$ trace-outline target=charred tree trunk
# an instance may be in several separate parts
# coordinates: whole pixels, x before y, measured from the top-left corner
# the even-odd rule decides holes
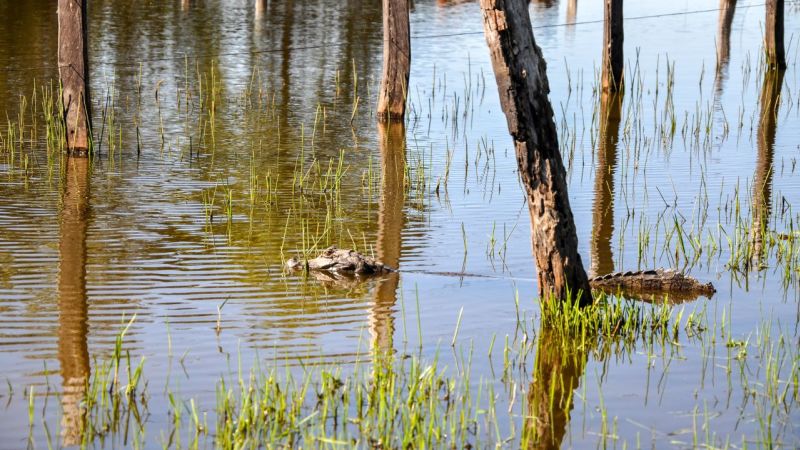
[[[611,242],[614,226],[614,175],[616,167],[618,137],[621,118],[622,93],[601,93],[599,141],[597,152],[597,166],[595,178],[595,199],[593,209],[593,225],[592,230],[591,253],[592,260],[591,267],[592,276],[599,276],[613,272],[614,268]]]
[[[89,159],[69,157],[66,162],[66,174],[60,225],[58,298],[59,314],[58,345],[58,355],[63,383],[61,401],[63,411],[62,420],[62,437],[64,446],[78,445],[82,442],[83,410],[82,403],[90,372],[90,361],[87,341],[88,325],[88,309],[86,289],[86,237],[88,217],[88,189]]]
[[[587,276],[577,249],[577,236],[567,191],[566,174],[559,148],[552,107],[548,99],[549,89],[545,63],[539,47],[535,44],[526,2],[522,0],[481,0],[486,37],[499,90],[501,106],[506,116],[509,130],[513,138],[520,176],[526,191],[531,221],[532,245],[537,267],[540,296],[544,299],[552,295],[560,299],[566,299],[570,292],[583,304],[591,303],[592,299]]]
[[[88,66],[86,8],[87,0],[58,0],[58,21],[59,25],[58,42],[58,60],[59,72],[62,90],[63,116],[65,123],[67,146],[67,151],[71,154],[78,156],[87,156],[90,145],[90,104]]]
[[[601,79],[603,90],[609,92],[617,92],[623,89],[624,68],[623,51],[623,43],[624,39],[623,26],[623,0],[604,0],[603,64]]]
[[[403,121],[405,113],[407,92],[410,73],[410,37],[409,14],[409,0],[383,0],[383,68],[377,113],[380,121]]]
[[[782,70],[786,69],[786,63],[784,45],[784,0],[767,0],[766,5],[765,47],[766,53],[766,61],[769,68],[775,70]]]

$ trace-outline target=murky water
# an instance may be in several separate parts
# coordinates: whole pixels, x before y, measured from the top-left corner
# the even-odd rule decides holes
[[[201,411],[213,413],[218,377],[252,365],[352,364],[372,346],[444,360],[454,370],[460,359],[449,348],[457,323],[461,352],[475,351],[472,379],[502,383],[494,365],[482,361],[493,341],[517,338],[518,316],[537,321],[535,269],[530,251],[529,221],[511,144],[499,103],[477,3],[416,1],[412,13],[411,111],[405,127],[380,128],[374,116],[382,47],[380,2],[265,2],[258,9],[249,1],[127,2],[92,0],[89,20],[95,136],[100,152],[91,164],[66,160],[47,149],[42,113],[43,89],[55,80],[56,15],[51,2],[0,3],[1,107],[9,118],[0,152],[0,365],[7,387],[0,390],[0,448],[20,448],[28,443],[30,386],[35,394],[37,446],[76,443],[73,418],[83,382],[99,361],[110,357],[117,333],[136,315],[124,343],[134,361],[144,357],[149,390],[146,447],[161,447],[160,426],[170,420],[167,391],[196,402]],[[730,34],[730,59],[717,66],[717,2],[630,2],[625,5],[626,94],[620,99],[601,99],[596,92],[602,26],[599,2],[533,2],[534,35],[544,52],[584,263],[596,273],[661,266],[681,268],[718,288],[715,297],[675,306],[705,317],[706,333],[673,346],[644,344],[620,353],[574,346],[577,355],[566,364],[546,349],[563,347],[545,332],[536,336],[540,358],[576,397],[571,413],[556,419],[552,439],[566,447],[598,444],[659,447],[800,445],[800,413],[797,408],[800,239],[796,206],[800,200],[800,102],[797,67],[800,8],[788,1],[786,12],[788,70],[779,81],[765,76],[760,66],[763,5],[748,2],[737,6]],[[355,247],[401,269],[397,275],[359,285],[337,286],[282,273],[282,261],[299,252],[313,253],[331,244]],[[520,398],[540,395],[531,367],[512,379]],[[769,386],[789,392],[779,401],[770,401]],[[751,239],[750,229],[764,229],[765,240]],[[784,343],[782,357],[766,355]],[[460,271],[482,277],[443,274]],[[510,419],[522,423],[524,411]]]

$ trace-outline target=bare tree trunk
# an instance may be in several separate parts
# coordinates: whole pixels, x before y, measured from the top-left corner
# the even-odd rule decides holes
[[[577,249],[577,237],[567,191],[566,174],[559,148],[552,107],[548,99],[549,87],[546,72],[546,64],[539,48],[535,43],[526,1],[522,0],[481,0],[486,38],[489,47],[502,107],[507,119],[509,131],[513,138],[520,176],[526,191],[531,221],[532,245],[537,267],[540,296],[544,299],[552,295],[560,299],[567,299],[569,292],[583,304],[591,303],[592,299],[587,276]]]
[[[403,121],[405,112],[408,84],[410,73],[410,37],[409,14],[409,0],[383,0],[383,68],[377,113],[380,121]]]
[[[90,361],[87,341],[88,325],[88,310],[86,288],[86,237],[88,213],[88,189],[89,159],[71,157],[66,160],[66,174],[60,225],[58,297],[59,315],[58,344],[58,355],[63,382],[62,407],[62,437],[64,446],[79,445],[82,440],[83,412],[81,404],[88,381],[90,370]]]
[[[406,143],[404,123],[378,124],[379,145],[382,159],[382,184],[378,215],[378,235],[376,245],[377,258],[385,264],[395,269],[399,269],[402,244],[402,232],[404,220],[405,189],[404,191]],[[396,304],[400,273],[394,272],[382,278],[376,287],[374,305],[369,320],[373,349],[385,353],[393,351],[393,340],[394,328],[393,308]]]
[[[623,43],[624,39],[623,26],[623,0],[604,0],[603,62],[603,67],[601,76],[602,87],[604,91],[616,92],[623,89],[624,68],[623,51]]]
[[[613,272],[614,268],[611,242],[614,226],[614,173],[616,168],[618,136],[621,117],[622,93],[601,93],[599,140],[597,154],[597,167],[595,177],[595,199],[593,209],[593,225],[592,230],[591,253],[592,260],[591,267],[592,276],[604,275]]]
[[[71,154],[83,156],[88,154],[90,143],[90,104],[87,43],[86,8],[86,0],[58,0],[58,21],[59,25],[58,46],[58,59],[59,73],[62,87],[63,113],[66,128],[67,150]]]
[[[769,68],[772,69],[783,70],[787,68],[786,63],[784,45],[784,0],[766,0],[766,16],[765,39],[766,61]]]

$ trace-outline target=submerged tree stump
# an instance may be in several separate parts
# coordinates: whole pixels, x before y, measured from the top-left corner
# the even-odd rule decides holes
[[[603,62],[603,67],[601,77],[602,89],[607,92],[617,92],[623,89],[624,68],[623,51],[623,43],[624,39],[623,26],[623,0],[604,0]]]
[[[59,73],[62,91],[63,111],[63,117],[65,121],[67,152],[77,156],[87,156],[90,145],[90,106],[88,64],[86,11],[87,0],[58,0],[58,61]]]
[[[380,122],[393,121],[403,121],[405,113],[408,83],[410,74],[410,61],[411,57],[410,46],[409,0],[383,0],[383,67],[377,114]]]
[[[786,63],[784,45],[784,0],[766,0],[766,6],[765,41],[766,61],[768,68],[775,70],[786,70]]]
[[[577,247],[577,236],[567,191],[566,174],[559,148],[552,107],[548,98],[549,90],[545,62],[539,48],[535,43],[526,0],[481,0],[486,39],[489,47],[502,107],[507,119],[509,131],[513,138],[520,176],[526,192],[531,220],[532,246],[538,273],[539,294],[543,299],[552,295],[563,300],[571,293],[582,304],[590,303],[592,299],[589,283]]]

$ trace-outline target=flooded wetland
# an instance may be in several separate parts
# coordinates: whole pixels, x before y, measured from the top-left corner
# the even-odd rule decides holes
[[[56,2],[31,0],[0,3],[0,110],[5,112],[0,135],[0,448],[335,448],[799,448],[800,442],[800,79],[800,2],[785,2],[786,70],[770,70],[764,56],[765,3],[737,1],[733,12],[716,0],[686,2],[628,1],[624,13],[624,91],[610,94],[601,88],[604,2],[534,1],[528,5],[535,39],[543,54],[580,257],[590,277],[666,267],[714,285],[714,294],[596,293],[591,306],[540,297],[528,202],[500,96],[478,1],[416,0],[410,6],[411,68],[404,121],[383,123],[376,120],[384,48],[381,1],[176,0],[167,2],[90,1],[87,13],[92,152],[89,158],[67,157],[60,100]],[[373,277],[325,277],[311,271],[286,271],[287,259],[310,260],[331,246],[355,250],[396,270]]]

